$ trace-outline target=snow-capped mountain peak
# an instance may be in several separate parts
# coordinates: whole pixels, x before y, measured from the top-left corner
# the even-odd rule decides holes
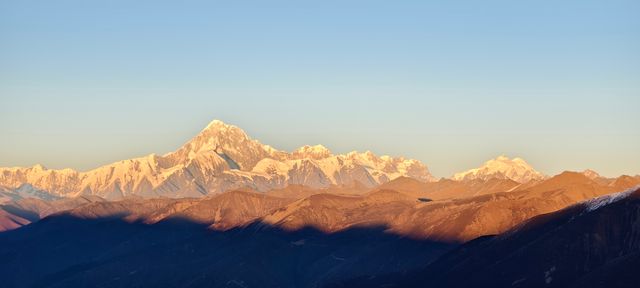
[[[240,170],[249,171],[262,159],[269,157],[274,158],[280,158],[281,152],[250,138],[242,129],[236,126],[227,124],[219,120],[214,120],[207,125],[201,132],[185,144],[177,151],[165,155],[174,164],[183,163],[200,158],[209,158],[218,156],[223,160],[228,163],[230,168]]]
[[[506,179],[510,179],[520,183],[524,183],[533,180],[539,180],[544,179],[544,175],[543,175],[534,169],[524,160],[518,157],[511,159],[504,155],[501,155],[484,163],[481,167],[455,174],[452,178],[458,181],[472,180],[476,179],[487,180],[493,178]]]
[[[231,126],[218,119],[215,119],[209,123],[205,128],[204,130],[216,129],[220,129],[218,127],[230,128]]]

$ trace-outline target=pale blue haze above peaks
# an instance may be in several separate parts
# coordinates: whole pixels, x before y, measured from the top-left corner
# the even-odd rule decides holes
[[[176,149],[215,118],[242,128],[251,136],[278,149],[292,150],[305,144],[323,144],[336,153],[368,149],[378,154],[401,155],[423,161],[438,178],[475,167],[500,154],[522,157],[544,174],[591,168],[607,176],[640,173],[640,1],[4,1],[0,2],[0,167],[42,164],[50,168],[68,167],[85,170],[115,161],[154,153],[162,154]]]

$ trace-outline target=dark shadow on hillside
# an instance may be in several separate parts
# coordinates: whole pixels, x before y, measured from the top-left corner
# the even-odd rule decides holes
[[[40,220],[40,215],[34,212],[11,205],[0,205],[0,209],[4,210],[9,213],[27,220],[31,222],[35,222],[39,220]]]
[[[65,215],[56,215],[18,229],[0,234],[0,277],[3,287],[319,287],[357,277],[367,277],[411,270],[424,266],[456,245],[436,241],[411,239],[385,232],[386,227],[381,226],[354,228],[330,234],[311,228],[287,231],[261,223],[253,223],[247,226],[226,231],[214,231],[201,224],[185,219],[173,219],[152,225],[126,222],[117,217],[94,219],[83,219]]]

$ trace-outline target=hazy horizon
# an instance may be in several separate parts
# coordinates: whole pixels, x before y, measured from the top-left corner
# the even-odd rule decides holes
[[[191,1],[188,5],[138,1],[115,1],[107,3],[3,1],[0,5],[0,34],[5,40],[0,46],[0,136],[0,167],[43,165],[47,167],[86,170],[124,159],[174,151],[215,118],[240,127],[251,137],[286,152],[304,145],[323,144],[335,153],[370,150],[379,155],[404,156],[422,161],[437,178],[476,167],[497,155],[523,158],[539,171],[551,176],[565,170],[593,169],[608,177],[640,174],[640,117],[636,110],[640,105],[640,3],[633,1],[545,1],[531,6],[503,1],[456,3],[387,2],[259,3],[253,4]]]

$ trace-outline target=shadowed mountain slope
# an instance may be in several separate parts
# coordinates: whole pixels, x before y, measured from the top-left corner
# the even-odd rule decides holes
[[[385,232],[385,228],[376,226],[353,228],[330,234],[309,228],[287,231],[259,223],[224,231],[206,230],[207,225],[176,218],[150,225],[109,217],[89,219],[61,213],[20,229],[0,234],[0,277],[3,281],[3,287],[319,287],[357,275],[370,275],[403,271],[423,266],[451,248],[451,244],[422,240],[412,240]]]

